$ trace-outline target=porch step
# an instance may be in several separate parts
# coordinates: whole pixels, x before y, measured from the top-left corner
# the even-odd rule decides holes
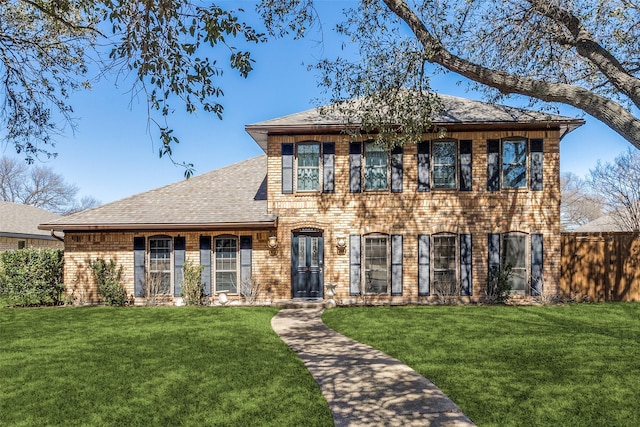
[[[336,303],[332,301],[330,302],[326,300],[281,300],[273,303],[273,305],[283,309],[290,309],[311,308],[309,309],[318,308],[328,308],[335,307]]]

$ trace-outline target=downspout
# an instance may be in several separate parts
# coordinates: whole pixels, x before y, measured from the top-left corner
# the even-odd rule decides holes
[[[51,229],[50,233],[52,237],[59,241],[64,242],[64,238],[58,237],[60,236],[55,235],[55,230]]]

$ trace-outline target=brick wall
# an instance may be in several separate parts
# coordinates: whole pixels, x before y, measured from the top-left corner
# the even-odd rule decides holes
[[[325,238],[324,281],[337,283],[338,299],[349,300],[349,251],[339,255],[335,246],[336,236],[362,235],[370,233],[403,234],[403,296],[391,298],[403,302],[429,300],[417,294],[418,271],[417,234],[433,234],[443,232],[472,234],[473,280],[473,299],[480,297],[487,280],[488,249],[487,234],[517,231],[544,234],[544,293],[557,294],[560,271],[560,246],[559,133],[553,129],[540,131],[449,132],[447,138],[472,141],[472,157],[473,189],[469,193],[452,190],[433,190],[429,192],[417,192],[417,148],[414,144],[404,147],[403,165],[404,169],[402,193],[378,192],[349,193],[349,139],[344,135],[270,136],[268,148],[268,212],[278,215],[278,238],[281,243],[282,281],[290,284],[290,260],[291,230],[308,227],[323,229]],[[544,191],[531,191],[527,189],[504,190],[491,192],[487,190],[487,140],[511,137],[544,138]],[[282,194],[281,143],[297,143],[306,141],[335,142],[335,193]],[[426,135],[424,139],[436,139],[437,135]]]
[[[19,242],[24,240],[25,244],[25,248],[30,248],[39,249],[43,248],[54,249],[63,249],[64,245],[62,241],[46,239],[28,238],[0,237],[0,252],[2,251],[15,250],[19,249]]]
[[[267,246],[267,240],[272,231],[252,231],[230,230],[223,232],[183,232],[169,231],[161,233],[155,232],[111,232],[89,233],[69,232],[65,234],[65,283],[69,292],[74,294],[78,301],[89,303],[95,303],[99,301],[96,284],[91,276],[91,271],[88,265],[88,260],[95,260],[99,258],[110,259],[123,266],[123,279],[129,295],[134,295],[134,263],[133,238],[143,236],[147,245],[149,237],[162,235],[171,237],[184,236],[186,241],[185,255],[187,260],[191,260],[195,265],[199,264],[200,259],[199,236],[210,236],[214,238],[222,235],[245,236],[252,236],[253,240],[252,257],[252,275],[262,288],[261,300],[283,299],[288,297],[278,285],[279,279],[273,276],[272,271],[278,270],[277,258],[270,256]],[[238,299],[239,295],[229,295],[230,299]]]

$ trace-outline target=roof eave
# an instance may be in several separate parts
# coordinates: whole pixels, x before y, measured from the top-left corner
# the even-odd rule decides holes
[[[37,234],[22,233],[18,233],[0,232],[0,237],[14,238],[23,239],[30,239],[51,240],[55,240],[54,238],[49,235]]]
[[[166,231],[181,230],[204,231],[227,230],[242,230],[271,229],[277,227],[277,219],[272,220],[247,222],[229,222],[207,223],[183,223],[179,224],[167,223],[105,223],[83,224],[42,224],[37,227],[42,230],[69,231]]]
[[[502,121],[492,122],[434,122],[433,126],[444,128],[452,131],[471,130],[476,130],[480,129],[485,130],[520,129],[526,130],[537,129],[559,129],[561,132],[561,138],[570,132],[585,124],[585,120],[581,119],[570,119],[566,120],[555,120],[520,122],[506,122]],[[344,133],[345,129],[345,124],[327,123],[329,124],[304,124],[282,125],[246,125],[245,129],[266,154],[267,148],[268,135],[273,134],[301,134]]]

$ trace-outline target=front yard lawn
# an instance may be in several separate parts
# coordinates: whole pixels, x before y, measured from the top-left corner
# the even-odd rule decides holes
[[[640,303],[614,303],[537,307],[508,306],[464,307],[360,307],[331,309],[324,313],[323,320],[332,328],[359,341],[369,344],[405,362],[440,387],[479,426],[639,426],[640,419]]]
[[[0,426],[79,425],[122,426],[212,426],[327,426],[333,424],[331,413],[315,382],[295,353],[284,344],[271,328],[270,321],[277,310],[272,308],[244,308],[222,309],[180,307],[134,308],[93,307],[86,308],[0,309]]]

